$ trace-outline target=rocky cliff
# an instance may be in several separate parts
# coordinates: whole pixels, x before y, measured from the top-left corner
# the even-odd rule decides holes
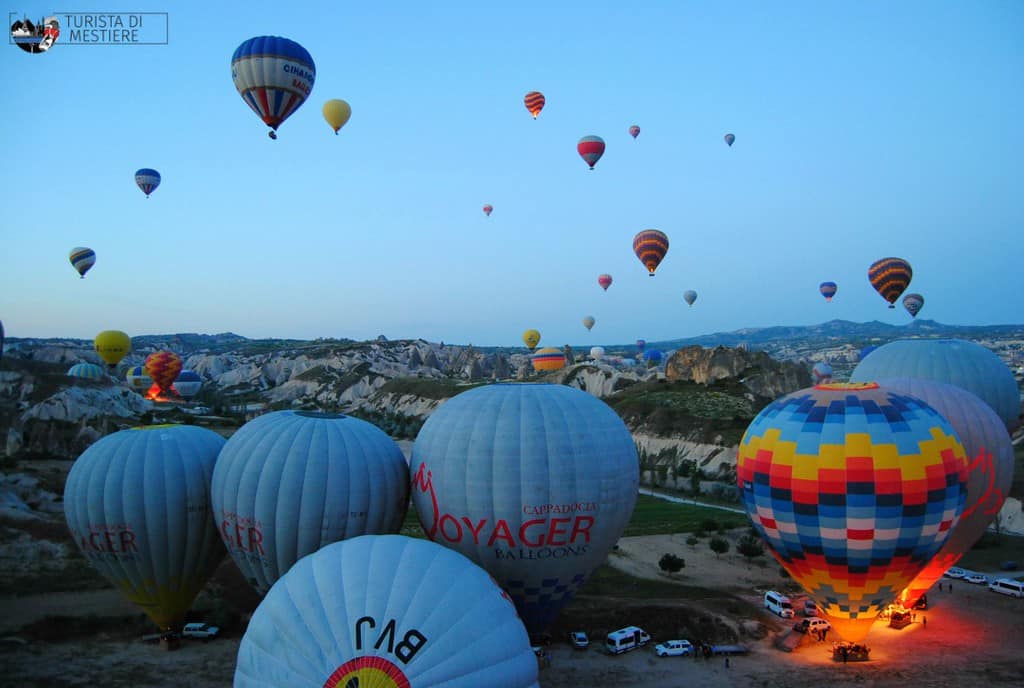
[[[665,375],[669,381],[692,381],[705,386],[721,380],[736,379],[755,396],[770,399],[810,386],[812,382],[810,373],[806,367],[797,363],[777,361],[764,352],[717,346],[713,348],[704,348],[700,346],[687,346],[675,351],[666,362]]]

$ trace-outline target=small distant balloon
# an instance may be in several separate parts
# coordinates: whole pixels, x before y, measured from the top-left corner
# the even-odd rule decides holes
[[[539,331],[535,329],[528,329],[522,334],[522,339],[527,348],[532,352],[535,349],[541,338],[541,335]]]
[[[646,341],[643,339],[639,339],[637,340],[636,341],[636,345],[642,353],[646,345]]]
[[[724,139],[728,146],[732,146],[736,138],[734,134],[730,133],[729,133],[724,136]]]
[[[822,295],[825,298],[826,302],[830,302],[837,291],[837,285],[835,282],[828,281],[820,283],[819,290]]]
[[[147,168],[143,168],[135,171],[135,181],[137,185],[147,198],[159,185],[161,181],[161,176],[159,172],[153,169]]]
[[[81,278],[84,279],[85,274],[92,268],[96,261],[96,254],[92,249],[85,247],[75,247],[70,251],[69,259],[75,270],[79,273]]]
[[[595,346],[590,349],[590,355],[592,359],[596,361],[600,360],[604,357],[606,352],[604,348],[599,346]]]
[[[595,165],[603,155],[605,151],[605,142],[601,137],[594,135],[589,135],[581,138],[577,145],[577,150],[579,154],[588,165],[590,170],[593,170]]]
[[[485,214],[485,215],[490,216],[493,210],[493,206],[489,204],[485,204],[482,209]]]
[[[323,104],[322,113],[325,119],[336,135],[351,117],[351,107],[346,101],[339,99],[332,99]]]
[[[923,306],[925,301],[923,295],[915,293],[905,295],[902,301],[904,308],[916,319],[916,316]]]
[[[812,373],[816,384],[830,382],[833,374],[833,367],[827,362],[822,361],[815,364],[812,369]]]
[[[592,315],[584,317],[582,322],[588,331],[592,329],[596,321]]]
[[[603,288],[603,290],[607,291],[608,287],[612,284],[613,280],[612,276],[608,274],[602,274],[598,276],[598,281],[599,285]]]
[[[686,290],[683,295],[684,299],[691,307],[697,298],[697,292],[693,290]]]
[[[631,136],[635,139],[637,138],[640,132],[640,127],[636,125],[629,126],[629,132]]]
[[[633,249],[635,254],[648,270],[650,276],[654,277],[657,268],[669,249],[669,241],[667,235],[656,229],[647,229],[636,234],[633,241]]]
[[[531,91],[524,96],[524,104],[535,120],[537,118],[544,106],[546,101],[544,95],[538,91]]]

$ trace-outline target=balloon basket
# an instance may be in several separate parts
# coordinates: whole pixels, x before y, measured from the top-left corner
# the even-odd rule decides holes
[[[169,652],[179,650],[181,646],[181,637],[176,633],[166,633],[160,636],[159,647],[161,649]]]

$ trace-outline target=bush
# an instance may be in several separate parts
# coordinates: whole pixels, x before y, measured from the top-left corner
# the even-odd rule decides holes
[[[763,544],[759,538],[752,536],[748,533],[741,537],[737,543],[736,550],[749,560],[764,554],[764,548]]]
[[[716,536],[711,538],[709,545],[712,551],[715,552],[717,558],[723,553],[725,553],[729,550],[730,546],[728,541],[721,537]]]
[[[699,538],[694,535],[692,535],[687,538],[686,543],[694,549],[699,542]]]
[[[675,573],[685,567],[685,560],[672,554],[666,553],[661,558],[659,561],[659,568],[664,571],[670,574]]]

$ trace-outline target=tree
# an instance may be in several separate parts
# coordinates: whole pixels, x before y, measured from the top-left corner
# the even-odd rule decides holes
[[[716,558],[719,558],[721,554],[726,553],[729,549],[730,546],[727,540],[718,536],[710,538],[709,545],[711,550],[716,553]]]
[[[685,567],[685,560],[675,555],[666,552],[659,561],[659,568],[667,573],[672,574],[677,572]]]
[[[686,542],[690,547],[695,549],[696,545],[699,543],[699,539],[696,535],[692,535],[687,538]]]
[[[764,554],[764,546],[760,539],[748,533],[742,536],[737,543],[736,550],[749,560]]]
[[[695,468],[690,474],[690,482],[691,492],[695,495],[700,495],[701,493],[700,483],[702,479],[702,470]]]

